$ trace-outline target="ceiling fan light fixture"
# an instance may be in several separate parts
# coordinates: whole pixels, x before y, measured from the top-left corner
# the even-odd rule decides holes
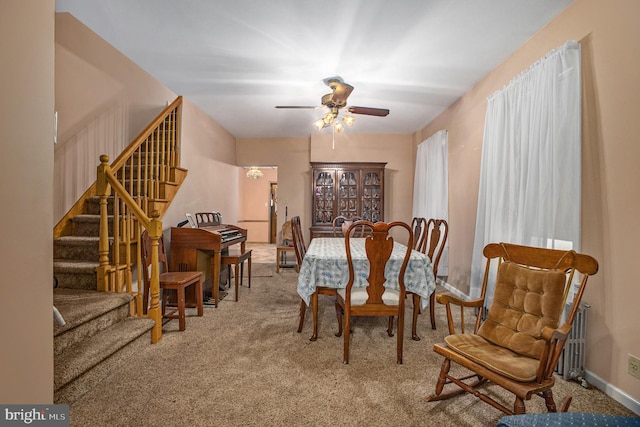
[[[315,128],[319,131],[323,129],[325,127],[325,123],[323,119],[319,119],[315,121],[314,120],[313,124]]]
[[[257,167],[255,166],[251,166],[249,170],[246,174],[247,178],[253,179],[256,180],[260,178],[264,175],[262,171]]]
[[[332,123],[333,122],[335,117],[333,113],[331,112],[329,112],[325,114],[323,118],[324,123],[328,125]]]
[[[343,121],[345,125],[349,126],[353,126],[355,119],[354,117],[349,115],[345,115],[343,118]]]
[[[341,121],[336,121],[334,124],[334,128],[335,132],[340,133],[342,133],[344,130],[344,126]]]

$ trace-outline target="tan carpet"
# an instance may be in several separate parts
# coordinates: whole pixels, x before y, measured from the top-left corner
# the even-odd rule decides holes
[[[493,426],[503,416],[499,411],[468,395],[441,402],[425,403],[422,398],[433,391],[441,360],[431,349],[433,342],[441,340],[446,330],[444,310],[438,305],[438,330],[431,331],[427,315],[419,319],[419,332],[423,341],[412,341],[409,333],[405,333],[404,365],[395,364],[395,339],[386,336],[384,319],[357,319],[353,326],[350,365],[342,364],[342,339],[335,337],[336,323],[333,301],[328,297],[321,297],[319,339],[315,342],[308,341],[312,325],[309,311],[303,333],[297,334],[299,299],[295,291],[297,276],[296,270],[288,269],[269,277],[254,277],[251,288],[241,287],[239,302],[227,297],[216,309],[206,309],[204,317],[187,317],[187,330],[179,333],[176,320],[166,324],[162,342],[148,347],[127,362],[127,366],[108,378],[71,406],[71,426],[425,426]],[[574,398],[570,410],[621,415],[634,414],[596,389],[585,390],[576,383],[559,380],[555,388],[557,402],[570,393]],[[527,403],[528,412],[546,412],[542,399],[536,397]],[[514,399],[492,386],[488,391],[509,406]]]

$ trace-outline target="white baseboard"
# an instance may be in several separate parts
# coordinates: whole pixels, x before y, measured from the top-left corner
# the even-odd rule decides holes
[[[616,387],[606,382],[598,376],[587,370],[585,370],[585,378],[589,383],[603,392],[636,414],[640,416],[640,401],[636,400],[635,399]]]

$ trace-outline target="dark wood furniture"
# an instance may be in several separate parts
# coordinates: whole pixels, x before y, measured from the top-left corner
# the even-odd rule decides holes
[[[403,339],[405,304],[405,293],[404,274],[411,255],[413,244],[413,235],[410,226],[403,222],[381,223],[364,222],[371,230],[371,235],[366,238],[365,245],[367,257],[369,261],[369,274],[367,278],[367,286],[363,288],[353,288],[355,277],[355,270],[351,250],[351,229],[358,227],[357,223],[352,224],[346,233],[345,242],[349,272],[349,279],[345,288],[338,289],[336,299],[336,309],[339,325],[338,337],[344,332],[344,344],[343,363],[349,364],[349,348],[351,317],[356,316],[389,316],[388,335],[393,336],[392,330],[393,318],[397,316],[397,364],[403,364]],[[388,234],[394,229],[394,236],[406,231],[408,241],[398,279],[399,285],[398,291],[385,288],[384,283],[388,280],[385,276],[385,268],[391,256],[394,245],[394,239]]]
[[[312,162],[312,221],[310,229],[310,238],[319,237],[333,237],[333,219],[341,215],[347,218],[358,217],[371,222],[384,221],[384,172],[386,163],[322,163]]]
[[[419,245],[414,245],[420,252],[424,253],[428,256],[432,263],[434,277],[437,281],[438,266],[448,237],[448,224],[446,220],[440,219],[431,219],[427,220],[423,218],[420,220],[416,220],[414,225],[418,227],[422,227]],[[421,296],[410,292],[406,293],[412,295],[413,303],[412,332],[412,339],[418,341],[421,339],[417,334],[417,321],[421,305]],[[435,315],[435,288],[429,298],[429,306],[431,325],[432,329],[436,330]],[[416,229],[412,227],[414,230],[414,239]]]
[[[425,397],[426,401],[444,400],[466,392],[509,415],[526,413],[524,401],[536,395],[544,399],[548,412],[566,412],[572,397],[566,397],[557,409],[553,396],[554,372],[575,319],[588,277],[598,271],[598,262],[590,256],[574,252],[532,247],[503,243],[493,243],[485,246],[483,253],[487,260],[480,299],[463,301],[446,294],[437,295],[437,302],[445,304],[450,335],[445,337],[445,342],[435,344],[433,350],[445,358],[435,387],[435,393]],[[478,313],[472,333],[465,333],[463,322],[459,333],[456,333],[452,312],[454,304],[462,311],[466,308]],[[512,411],[484,392],[482,385],[491,382],[516,396]],[[483,321],[482,317],[489,273],[497,269],[493,300]],[[569,307],[567,307],[567,298],[576,270],[583,274]],[[474,373],[458,378],[450,373],[452,361]],[[565,308],[569,308],[566,320],[561,321]],[[443,394],[444,387],[449,385],[455,387]],[[498,264],[496,269],[490,269],[492,261]]]
[[[158,240],[158,261],[162,268],[162,271],[159,276],[159,285],[162,292],[161,310],[163,318],[178,319],[179,323],[179,330],[184,332],[186,325],[186,307],[197,307],[197,316],[203,316],[202,272],[196,271],[185,271],[173,272],[169,271],[163,236]],[[150,275],[152,241],[145,229],[141,236],[141,255],[143,271],[143,312],[146,313],[149,299]],[[195,303],[190,303],[186,301],[186,289],[193,286],[195,298]],[[166,311],[168,306],[173,306],[176,308],[168,312]],[[171,297],[174,302],[170,302]]]
[[[251,249],[250,249],[243,252],[231,253],[221,256],[221,265],[227,266],[228,278],[229,284],[231,280],[231,267],[234,266],[235,290],[235,301],[238,302],[238,294],[239,284],[242,285],[244,268],[244,262],[247,261],[248,267],[248,289],[251,285]]]
[[[413,249],[420,251],[424,253],[423,246],[425,241],[426,235],[426,228],[427,222],[425,218],[419,217],[414,217],[412,220],[411,227],[414,237],[414,242]]]
[[[170,266],[172,271],[181,271],[190,270],[202,271],[204,275],[203,291],[207,296],[211,295],[214,300],[214,306],[218,307],[219,295],[220,273],[222,252],[234,245],[240,244],[240,250],[243,254],[246,250],[247,230],[234,225],[220,224],[221,225],[198,228],[178,227],[171,227],[171,249]]]
[[[332,225],[333,233],[333,237],[344,237],[344,230],[348,229],[350,225],[354,222],[358,221],[362,221],[362,217],[354,217],[348,218],[344,216],[340,215],[333,219]],[[365,230],[368,229],[364,226],[359,226],[354,229],[352,236],[363,237],[365,236]]]
[[[302,229],[299,216],[296,216],[291,219],[294,246],[299,271],[306,253],[306,245],[303,238]],[[318,307],[318,295],[323,295],[336,296],[336,289],[326,287],[318,286],[311,298],[311,302],[313,321],[313,332],[310,341],[316,341],[318,333],[317,327]],[[306,311],[306,303],[301,298],[298,330],[297,331],[298,333],[302,332]]]

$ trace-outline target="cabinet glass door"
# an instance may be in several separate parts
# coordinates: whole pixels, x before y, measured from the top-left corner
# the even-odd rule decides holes
[[[382,210],[383,208],[381,199],[383,180],[380,172],[376,171],[364,171],[362,202],[362,216],[364,220],[372,221],[374,223],[382,220]]]
[[[338,214],[348,218],[359,216],[358,195],[358,191],[359,171],[354,171],[342,170],[344,171],[338,171],[339,182],[338,180]]]
[[[313,220],[314,224],[331,224],[334,216],[334,204],[335,196],[334,192],[335,186],[334,178],[335,174],[334,171],[316,171],[314,178],[314,216]]]

